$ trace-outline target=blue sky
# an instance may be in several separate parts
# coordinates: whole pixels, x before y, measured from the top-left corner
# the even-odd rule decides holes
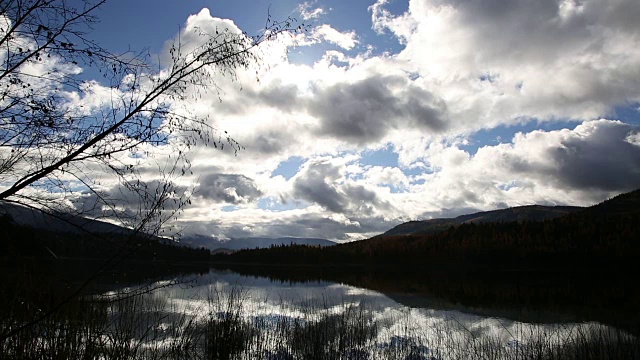
[[[96,13],[101,20],[95,27],[95,38],[104,46],[115,51],[149,48],[153,54],[161,51],[166,41],[174,36],[189,15],[197,13],[203,8],[209,8],[216,17],[232,19],[242,29],[250,34],[257,34],[263,29],[269,12],[274,20],[283,20],[290,16],[308,24],[329,23],[335,28],[342,31],[355,30],[361,38],[363,43],[374,45],[377,52],[397,52],[402,48],[394,36],[380,36],[371,29],[371,14],[367,9],[373,2],[366,0],[309,2],[311,7],[318,6],[326,11],[319,19],[303,20],[297,10],[301,2],[293,0],[241,0],[237,1],[195,0],[184,1],[162,0],[156,1],[142,0],[138,1],[110,0]],[[292,51],[292,58],[301,62],[314,62],[330,47],[320,43],[318,46],[300,51]],[[407,10],[408,2],[404,0],[395,0],[389,3],[390,11],[400,14]]]
[[[265,1],[245,0],[191,1],[109,0],[96,14],[100,20],[91,36],[113,52],[148,49],[154,58],[165,55],[166,45],[178,36],[193,41],[193,25],[205,29],[225,25],[224,19],[231,19],[239,30],[259,35],[269,11],[275,20],[291,16],[309,25],[309,32],[263,45],[263,59],[254,69],[240,70],[236,79],[216,78],[221,94],[183,105],[211,118],[212,125],[228,132],[247,148],[235,156],[209,148],[195,148],[191,157],[195,174],[181,180],[202,190],[178,221],[186,233],[223,237],[248,236],[308,236],[347,241],[375,235],[404,221],[535,203],[589,205],[616,194],[640,187],[640,48],[639,3],[634,0],[607,2],[596,0],[490,0],[468,1],[440,0]]]

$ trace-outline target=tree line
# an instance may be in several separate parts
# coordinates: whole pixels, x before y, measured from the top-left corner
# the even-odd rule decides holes
[[[467,269],[482,268],[486,269],[513,268],[571,268],[577,266],[596,269],[632,264],[640,254],[640,208],[638,202],[640,191],[636,191],[579,212],[558,218],[542,221],[499,222],[493,223],[467,223],[457,226],[451,226],[438,233],[421,235],[381,236],[365,240],[324,248],[300,245],[274,246],[268,249],[249,249],[229,255],[215,255],[216,261],[299,264],[365,265],[386,265],[413,266],[438,269]]]

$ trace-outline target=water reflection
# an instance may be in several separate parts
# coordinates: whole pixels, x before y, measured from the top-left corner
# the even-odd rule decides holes
[[[98,286],[100,296],[87,295],[56,308],[67,287],[60,288],[58,297],[41,285],[56,283],[46,278],[40,283],[7,278],[0,315],[0,358],[167,359],[515,359],[640,359],[640,342],[631,325],[637,325],[637,293],[609,279],[603,282],[589,281],[586,289],[578,282],[556,279],[526,277],[518,274],[516,282],[509,282],[500,277],[493,281],[418,274],[401,276],[379,269],[330,269],[316,274],[289,268],[260,269],[265,276],[254,276],[248,267],[243,273],[226,270],[212,270],[193,275],[165,276],[163,280],[145,281],[145,286],[122,287],[123,281],[117,277],[106,277],[109,281]],[[48,311],[47,306],[57,310],[47,317],[10,336],[1,337]]]
[[[245,276],[233,272],[213,270],[207,274],[191,279],[185,277],[183,285],[161,289],[154,293],[155,297],[169,300],[175,309],[203,319],[213,312],[216,319],[223,320],[237,310],[242,320],[264,332],[272,333],[265,337],[272,343],[259,345],[260,350],[270,358],[312,358],[339,358],[358,359],[363,358],[442,359],[473,358],[561,358],[576,350],[569,345],[577,344],[583,347],[600,347],[602,352],[608,346],[636,341],[634,336],[610,326],[595,322],[529,323],[506,318],[485,316],[466,311],[407,306],[379,292],[343,284],[321,281],[298,283],[272,280],[263,277]],[[333,342],[351,342],[349,346],[341,344],[332,347]],[[313,346],[314,337],[321,340],[319,346]],[[631,348],[631,353],[634,357],[639,349]],[[290,339],[277,339],[285,334]],[[306,340],[305,347],[299,344]],[[244,352],[245,357],[252,352]]]

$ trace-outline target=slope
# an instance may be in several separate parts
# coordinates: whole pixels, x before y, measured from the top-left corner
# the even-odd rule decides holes
[[[455,218],[442,218],[419,221],[412,221],[401,224],[389,230],[380,236],[391,236],[417,234],[431,234],[443,231],[450,227],[472,222],[475,223],[490,223],[520,221],[543,221],[563,216],[584,209],[580,207],[564,206],[550,206],[530,205],[476,213],[459,216]]]

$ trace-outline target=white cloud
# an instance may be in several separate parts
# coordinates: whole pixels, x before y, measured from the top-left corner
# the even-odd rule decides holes
[[[346,50],[351,50],[359,43],[357,35],[354,31],[342,32],[337,30],[328,24],[323,24],[313,29],[311,36],[334,44]]]
[[[350,56],[333,50],[313,65],[290,64],[284,52],[292,46],[326,41],[351,51],[362,41],[354,32],[340,32],[327,24],[316,27],[309,36],[283,38],[264,47],[256,82],[256,68],[240,69],[233,80],[216,71],[213,78],[221,90],[196,99],[188,88],[180,105],[196,114],[209,115],[212,125],[227,132],[247,148],[238,154],[199,146],[189,154],[195,174],[183,177],[179,185],[201,184],[197,199],[178,222],[187,227],[186,232],[227,237],[262,236],[309,236],[336,239],[354,239],[382,232],[402,221],[436,216],[451,216],[470,211],[536,203],[588,205],[640,185],[640,143],[637,127],[603,119],[618,104],[640,101],[640,33],[633,19],[639,7],[632,1],[599,2],[595,1],[479,1],[411,0],[408,12],[396,17],[386,10],[387,0],[380,0],[371,7],[374,30],[395,35],[406,47],[398,54]],[[474,155],[461,147],[476,130],[522,123],[532,118],[548,121],[575,119],[575,128],[555,131],[527,131],[499,144],[481,147]],[[204,10],[188,19],[180,38],[197,47],[196,29],[230,28],[235,32],[240,31],[232,21],[216,18]],[[364,166],[360,162],[366,151],[387,145],[398,155],[399,166]],[[293,177],[272,176],[279,164],[296,155],[304,163]],[[90,108],[96,108],[104,94],[95,88],[95,98],[76,97]],[[325,12],[306,2],[304,16],[317,17]]]
[[[427,182],[420,187],[439,193],[438,197],[445,202],[442,207],[456,206],[456,198],[461,203],[481,208],[489,208],[499,203],[514,205],[537,203],[572,203],[586,205],[607,195],[632,190],[640,184],[640,150],[626,141],[628,135],[634,128],[618,121],[598,120],[583,123],[572,130],[538,131],[517,134],[511,143],[481,147],[473,157],[456,147],[432,146],[426,149],[424,160],[436,168],[436,172],[427,177]]]
[[[304,20],[310,20],[319,18],[321,16],[326,14],[326,12],[323,8],[319,7],[315,7],[316,1],[312,2],[307,1],[302,3],[298,5],[297,10],[301,15]]]
[[[638,146],[640,146],[640,132],[632,132],[628,134],[628,135],[625,139],[625,141],[631,144]]]
[[[600,54],[589,47],[592,28],[573,23],[574,29],[558,35],[547,29],[538,34],[513,28],[514,34],[501,34],[494,20],[508,28],[521,19],[528,26],[524,4],[507,5],[503,15],[510,19],[494,19],[483,11],[474,19],[466,3],[411,1],[410,11],[397,18],[384,10],[384,1],[373,12],[378,29],[387,29],[403,39],[407,47],[399,54],[355,58],[333,52],[314,65],[297,65],[275,60],[256,83],[253,74],[239,76],[243,91],[234,86],[226,88],[221,101],[199,102],[199,106],[217,114],[216,125],[229,131],[249,148],[236,158],[197,148],[193,164],[217,164],[225,174],[241,174],[254,181],[266,200],[295,208],[277,211],[261,209],[254,203],[241,203],[235,212],[216,211],[220,224],[199,225],[187,215],[183,220],[193,230],[206,228],[208,232],[230,236],[263,235],[317,236],[338,239],[357,238],[385,230],[400,221],[435,216],[452,216],[471,211],[535,203],[588,205],[634,186],[639,168],[633,126],[607,120],[576,122],[576,129],[546,132],[534,131],[517,135],[511,142],[482,147],[473,155],[460,148],[475,130],[537,118],[549,121],[565,118],[584,120],[602,116],[621,99],[632,102],[640,87],[634,84],[634,74],[623,78],[621,71],[628,65],[604,64],[615,58],[616,48],[608,43],[609,53]],[[399,156],[399,165],[424,171],[408,177],[399,167],[360,166],[358,156],[345,158],[345,154],[360,154],[390,142]],[[294,178],[272,177],[271,172],[291,155],[305,158],[305,163]],[[592,68],[610,66],[609,77],[619,80],[609,85]],[[564,10],[563,22],[584,14],[587,8]],[[207,202],[196,205],[204,211],[222,208],[219,204]],[[627,60],[633,65],[637,61],[634,49]],[[345,65],[337,65],[329,58],[335,58]],[[632,90],[623,96],[621,87]],[[563,26],[551,22],[559,32]]]
[[[629,18],[640,13],[640,4],[633,1],[604,2],[600,1],[479,1],[411,0],[408,11],[400,16],[393,16],[385,8],[386,0],[381,0],[371,7],[374,28],[380,31],[387,30],[407,45],[397,58],[412,64],[420,77],[419,83],[429,91],[446,101],[459,129],[464,128],[492,127],[502,123],[515,123],[526,117],[547,120],[566,118],[585,120],[597,118],[610,112],[616,104],[640,101],[640,28],[632,25]]]

